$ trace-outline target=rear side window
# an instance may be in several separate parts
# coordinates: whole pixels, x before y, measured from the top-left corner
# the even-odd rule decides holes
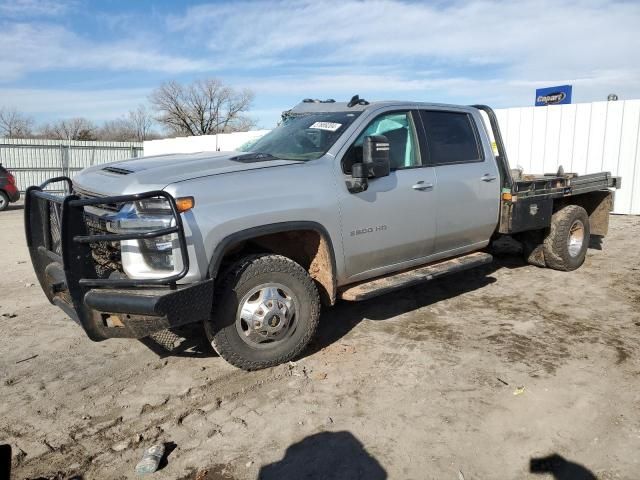
[[[420,114],[425,131],[429,162],[433,165],[441,165],[461,163],[479,162],[483,160],[483,155],[478,140],[477,132],[469,114],[456,112],[420,110]]]

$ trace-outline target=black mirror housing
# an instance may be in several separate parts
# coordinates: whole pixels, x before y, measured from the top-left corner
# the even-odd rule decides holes
[[[363,164],[366,170],[368,178],[372,178],[388,176],[390,172],[389,145],[388,139],[383,135],[372,135],[364,137],[363,148]]]
[[[366,167],[363,163],[354,163],[352,167],[351,179],[347,180],[346,184],[348,189],[350,193],[360,193],[366,191],[368,187],[368,175]]]

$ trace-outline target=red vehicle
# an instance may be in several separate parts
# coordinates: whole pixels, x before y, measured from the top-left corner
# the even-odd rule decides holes
[[[16,184],[15,177],[0,164],[0,211],[6,210],[6,209],[10,203],[18,201],[20,197],[20,194]]]

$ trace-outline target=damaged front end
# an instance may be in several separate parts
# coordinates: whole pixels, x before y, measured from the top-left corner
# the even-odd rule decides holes
[[[173,196],[161,190],[129,195],[101,197],[74,191],[72,181],[66,177],[56,177],[37,187],[29,187],[25,197],[25,230],[32,263],[40,284],[50,302],[56,305],[81,326],[92,340],[98,341],[110,338],[142,338],[159,331],[206,319],[210,314],[213,295],[213,279],[187,284],[178,283],[189,271],[187,244],[180,212]],[[58,195],[44,190],[48,185],[64,181],[68,195]]]

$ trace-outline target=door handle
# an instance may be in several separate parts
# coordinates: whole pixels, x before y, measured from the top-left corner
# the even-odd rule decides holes
[[[486,182],[490,182],[495,180],[498,178],[495,176],[493,176],[489,174],[486,174],[481,177],[482,182],[483,181]]]
[[[412,189],[422,191],[430,189],[434,188],[432,183],[426,183],[423,181],[419,181],[411,187],[414,188]]]

